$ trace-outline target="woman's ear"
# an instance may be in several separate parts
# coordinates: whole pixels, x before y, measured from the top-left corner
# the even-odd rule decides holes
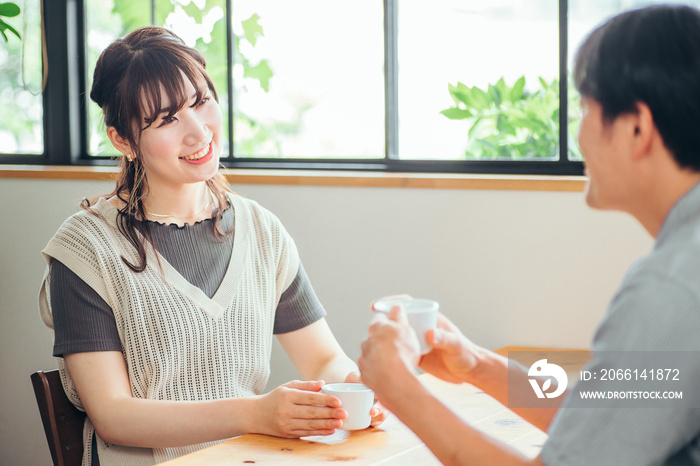
[[[127,139],[120,136],[118,132],[115,127],[111,126],[107,128],[107,134],[111,142],[116,149],[123,154],[130,160],[133,158],[132,149]]]

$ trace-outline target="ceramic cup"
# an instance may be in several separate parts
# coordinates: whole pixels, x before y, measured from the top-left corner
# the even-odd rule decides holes
[[[421,354],[426,354],[432,349],[426,340],[426,332],[437,327],[437,323],[439,310],[439,302],[427,299],[411,298],[409,299],[389,300],[379,300],[374,303],[373,308],[376,312],[388,313],[394,306],[399,305],[403,308],[406,314],[408,322],[417,335],[420,345]]]
[[[342,408],[347,412],[348,416],[343,422],[342,430],[357,430],[364,429],[370,426],[371,422],[370,412],[374,403],[374,391],[362,383],[334,383],[324,385],[321,389],[321,393],[334,396],[340,400]]]

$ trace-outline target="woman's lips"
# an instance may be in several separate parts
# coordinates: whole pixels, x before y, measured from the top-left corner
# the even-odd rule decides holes
[[[211,160],[213,156],[213,141],[208,144],[208,149],[205,155],[200,158],[194,159],[190,159],[182,157],[180,159],[190,164],[199,165],[204,164]]]

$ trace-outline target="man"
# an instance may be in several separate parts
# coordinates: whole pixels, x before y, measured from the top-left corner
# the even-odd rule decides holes
[[[594,30],[578,50],[573,77],[582,97],[583,118],[578,137],[589,179],[586,199],[591,208],[619,210],[633,215],[656,240],[654,250],[630,269],[598,329],[592,345],[593,359],[586,368],[624,367],[626,355],[700,350],[700,113],[700,11],[690,7],[663,5],[623,13]],[[641,465],[648,464],[700,464],[700,411],[679,403],[661,408],[574,409],[571,389],[556,408],[513,410],[550,435],[539,456],[532,460],[463,422],[424,389],[414,374],[413,365],[453,383],[471,382],[506,405],[508,398],[508,378],[527,378],[526,371],[508,366],[507,360],[471,342],[442,315],[437,330],[427,332],[433,350],[418,361],[415,338],[398,306],[388,316],[377,315],[359,362],[363,381],[374,389],[380,401],[419,435],[443,463],[451,464]],[[700,374],[698,352],[691,359],[677,386],[692,395],[700,390],[690,382]]]

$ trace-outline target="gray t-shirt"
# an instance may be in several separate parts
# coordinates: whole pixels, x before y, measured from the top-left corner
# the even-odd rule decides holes
[[[53,352],[54,356],[79,352],[102,351],[123,351],[111,308],[93,289],[59,261],[53,260],[51,266],[50,297],[54,324],[55,338]],[[149,222],[154,245],[164,259],[169,263],[188,281],[201,289],[210,297],[214,295],[226,272],[232,253],[234,232],[222,241],[217,240],[213,231],[213,221],[209,219],[198,223],[181,227],[153,222]],[[287,333],[304,327],[324,317],[326,313],[318,299],[301,264],[298,273],[291,285],[283,293],[277,308],[273,330],[275,334]],[[229,209],[223,214],[222,225],[225,232],[235,223],[233,209]]]
[[[593,358],[584,369],[599,373],[602,368],[629,368],[628,362],[619,358],[638,358],[637,352],[680,351],[691,352],[683,362],[684,372],[674,389],[695,397],[699,389],[695,383],[700,372],[700,186],[698,184],[674,206],[665,221],[651,253],[633,266],[629,271],[596,332],[592,346]],[[687,403],[674,403],[670,407],[630,408],[571,408],[572,396],[562,403],[549,429],[549,437],[542,450],[542,460],[547,465],[700,465],[700,409],[689,408]]]

